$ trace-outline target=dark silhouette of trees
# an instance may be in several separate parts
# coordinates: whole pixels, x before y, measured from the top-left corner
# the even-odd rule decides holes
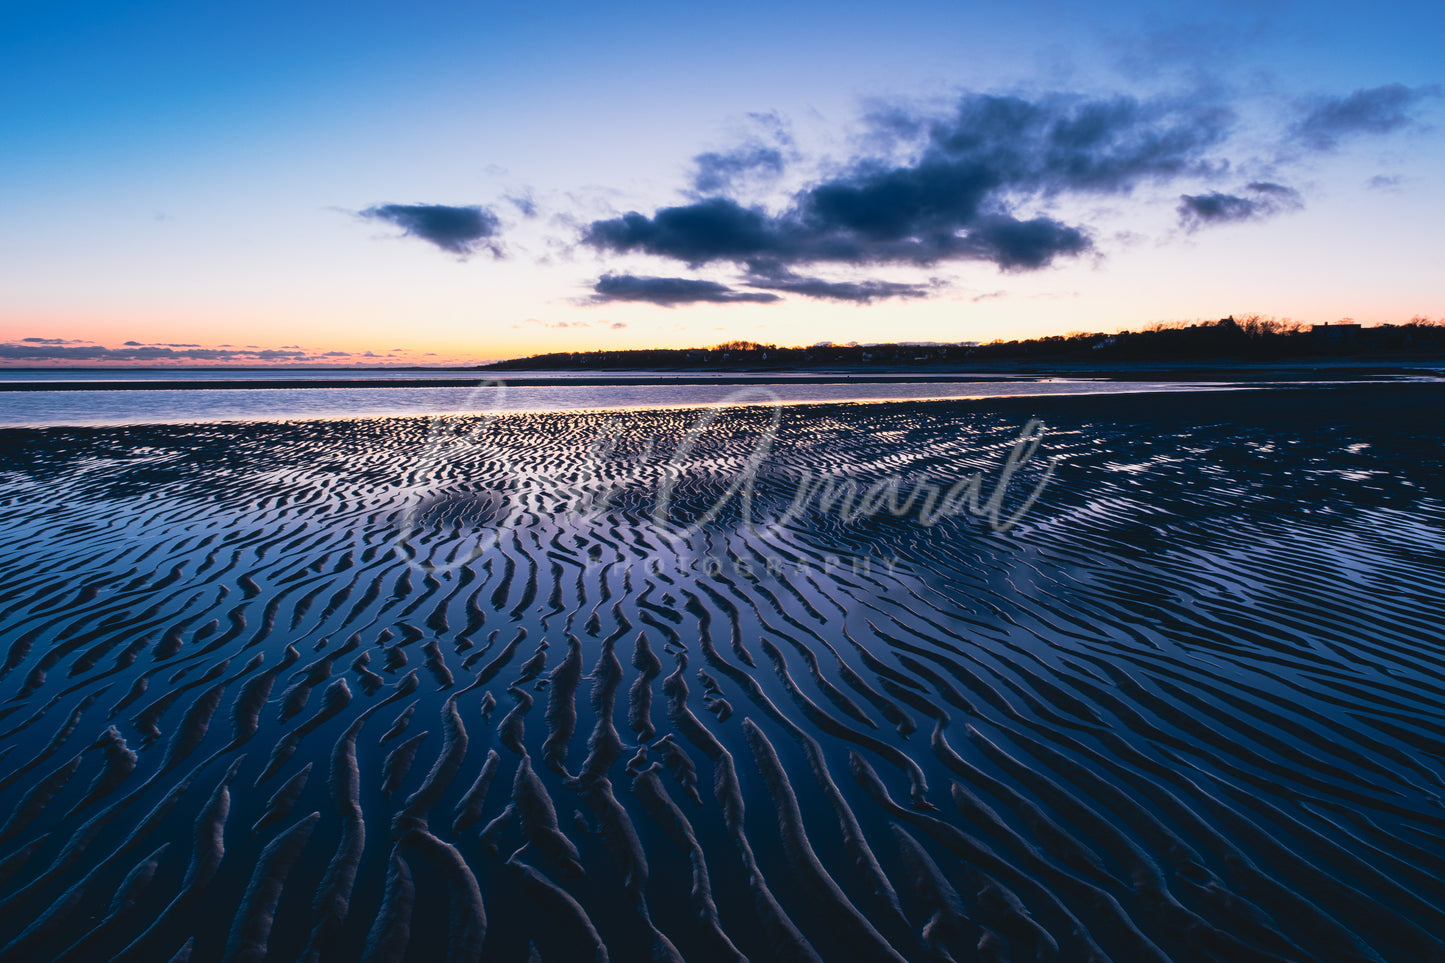
[[[1404,360],[1445,355],[1445,323],[1418,316],[1405,323],[1362,327],[1348,323],[1324,326],[1250,314],[1210,321],[1150,323],[1141,331],[1122,331],[1114,334],[1078,332],[1034,339],[950,344],[830,344],[785,347],[748,341],[730,341],[707,347],[681,349],[644,349],[541,354],[482,366],[497,370],[738,369],[782,369],[849,366],[951,366],[999,362],[1111,363],[1116,362],[1265,362],[1319,358],[1369,358]]]

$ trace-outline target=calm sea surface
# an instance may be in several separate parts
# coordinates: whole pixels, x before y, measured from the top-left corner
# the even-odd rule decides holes
[[[733,403],[737,404],[906,400],[1173,391],[1217,390],[1233,386],[1224,383],[1114,382],[1084,379],[962,380],[954,382],[900,381],[883,384],[848,382],[799,384],[773,375],[751,384],[690,384],[530,385],[523,382],[483,383],[472,373],[423,373],[427,377],[458,375],[458,387],[385,387],[387,378],[420,376],[418,372],[382,373],[376,387],[319,388],[169,389],[18,391],[0,393],[0,426],[109,425],[268,420],[610,408],[650,408]],[[151,380],[176,376],[170,372],[90,372],[63,380]],[[256,372],[199,372],[197,380],[259,378]],[[288,378],[358,377],[355,372],[286,372]],[[0,382],[32,381],[46,372],[0,372]]]

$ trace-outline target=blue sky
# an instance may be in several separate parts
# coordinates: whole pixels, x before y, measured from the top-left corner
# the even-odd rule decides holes
[[[1445,214],[1440,53],[1445,17],[1438,4],[861,4],[772,2],[716,5],[474,4],[5,4],[0,23],[0,358],[11,362],[316,360],[473,361],[539,351],[707,343],[738,337],[785,343],[1022,337],[1252,311],[1319,322],[1349,316],[1369,322],[1445,314],[1440,223]]]

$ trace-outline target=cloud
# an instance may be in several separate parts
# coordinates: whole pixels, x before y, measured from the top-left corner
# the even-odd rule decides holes
[[[1182,220],[1195,225],[1205,222],[1224,222],[1244,220],[1256,215],[1258,203],[1244,197],[1216,192],[1207,194],[1195,195],[1182,195],[1178,211]]]
[[[781,300],[777,294],[736,291],[721,283],[699,279],[606,274],[595,283],[589,303],[630,302],[643,302],[667,307],[695,303],[769,303]]]
[[[774,179],[784,171],[785,161],[782,151],[776,147],[760,144],[748,144],[724,153],[709,152],[697,155],[695,162],[697,169],[693,177],[693,187],[699,194],[708,195],[725,192],[738,182],[751,177]]]
[[[994,290],[994,291],[982,293],[974,296],[970,299],[972,303],[978,303],[987,300],[1002,298],[1007,296],[1007,291],[1003,290]]]
[[[904,299],[927,297],[935,285],[912,284],[877,280],[851,281],[830,281],[815,277],[801,276],[777,265],[763,266],[755,264],[747,275],[746,286],[758,289],[790,293],[816,299],[863,303],[895,298]]]
[[[775,180],[783,174],[788,160],[794,153],[794,141],[787,124],[777,113],[749,113],[753,130],[740,145],[726,151],[701,153],[694,158],[693,191],[702,196],[725,194],[751,182]]]
[[[401,228],[405,234],[428,242],[443,250],[465,258],[481,250],[489,250],[494,257],[501,257],[501,249],[494,241],[500,230],[500,220],[490,209],[481,206],[413,205],[387,204],[372,207],[358,212],[361,217],[385,221]]]
[[[1366,187],[1373,190],[1395,191],[1398,190],[1402,182],[1401,176],[1380,174],[1371,177],[1366,183]]]
[[[1182,194],[1177,209],[1182,227],[1191,232],[1208,225],[1260,219],[1300,208],[1302,204],[1298,192],[1291,188],[1271,182],[1252,182],[1245,187],[1253,196],[1242,196],[1217,192],[1197,195]]]
[[[624,322],[613,322],[610,324],[610,328],[615,330],[618,329],[623,329],[627,327],[627,324]]]
[[[651,219],[633,211],[621,218],[593,223],[583,240],[590,245],[620,253],[639,252],[681,261],[693,267],[720,260],[760,263],[812,264],[823,263],[932,265],[944,260],[985,259],[1007,270],[1046,267],[1057,256],[1082,254],[1092,246],[1084,231],[1043,216],[1024,221],[1005,214],[984,215],[979,210],[985,190],[969,192],[969,184],[929,184],[930,172],[914,177],[911,172],[894,184],[876,182],[861,186],[828,185],[836,190],[817,189],[808,197],[809,211],[794,210],[776,217],[722,198],[660,210]]]
[[[1220,108],[1169,100],[1141,101],[1128,97],[1094,100],[1062,95],[1031,99],[970,93],[945,117],[918,116],[899,109],[879,113],[886,121],[872,141],[912,152],[903,163],[857,157],[840,172],[795,194],[785,209],[775,213],[722,196],[704,198],[688,204],[592,222],[583,232],[583,242],[603,252],[647,254],[696,266],[714,262],[787,266],[826,264],[928,266],[947,261],[984,261],[1006,271],[1032,271],[1093,250],[1088,230],[1027,209],[1058,197],[1083,194],[1125,194],[1142,183],[1215,172],[1220,165],[1208,155],[1229,133],[1233,115]]]
[[[1270,182],[1257,181],[1246,184],[1246,188],[1253,192],[1284,200],[1298,201],[1299,195],[1297,191],[1281,184]]]
[[[524,217],[531,218],[537,215],[538,207],[529,189],[505,195],[505,199],[515,207]]]
[[[292,344],[276,348],[251,345],[239,347],[230,344],[208,347],[186,343],[144,343],[130,339],[117,347],[110,347],[83,340],[29,337],[0,343],[0,364],[146,365],[181,366],[192,364],[243,365],[336,363],[342,359],[363,357],[376,359],[384,356],[371,351],[363,355],[341,350],[320,351]],[[386,357],[396,357],[399,347]]]
[[[1342,139],[1361,134],[1385,134],[1416,124],[1410,110],[1424,99],[1439,95],[1440,89],[1436,86],[1412,88],[1397,83],[1374,88],[1358,90],[1344,97],[1317,96],[1300,103],[1305,115],[1293,125],[1289,133],[1292,138],[1315,150],[1327,151],[1336,148]]]
[[[117,362],[150,363],[176,361],[228,362],[235,361],[302,361],[312,357],[312,353],[306,350],[175,347],[164,345],[148,345],[130,342],[118,348],[58,339],[27,339],[17,342],[0,343],[0,361],[43,362]]]

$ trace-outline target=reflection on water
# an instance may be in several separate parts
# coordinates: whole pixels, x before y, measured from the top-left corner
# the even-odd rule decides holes
[[[1282,960],[1439,961],[1445,929],[1445,785],[1441,450],[1445,395],[1421,386],[836,406],[737,409],[694,436],[695,411],[528,413],[438,427],[428,418],[0,430],[0,960],[837,960],[1012,960],[1278,963]],[[839,497],[797,497],[809,480],[848,479],[905,493],[983,473],[992,483],[1031,418],[1049,429],[1010,493],[1032,491],[1044,458],[1062,458],[1057,477],[1017,527],[1002,535],[967,511],[923,523],[915,509],[844,510]],[[727,491],[769,428],[777,434],[745,505]],[[670,527],[654,522],[665,489]]]
[[[0,395],[0,425],[108,425],[412,415],[469,412],[571,410],[606,408],[651,408],[704,405],[733,400],[754,403],[764,400],[763,388],[785,403],[940,399],[1140,392],[1218,390],[1230,386],[1218,383],[1116,382],[1064,379],[1020,382],[976,381],[948,383],[820,384],[763,383],[745,386],[699,384],[677,385],[529,385],[405,388],[221,389],[14,392]]]
[[[1445,934],[1445,685],[1441,393],[1427,384],[1344,389],[803,407],[729,410],[702,433],[691,410],[529,413],[439,427],[427,418],[0,430],[0,960],[355,959],[887,961],[1437,961]],[[1048,425],[1042,448],[1009,492],[1031,492],[1043,459],[1061,458],[1058,475],[1017,527],[1001,534],[966,510],[923,524],[916,507],[855,510],[805,484],[835,478],[905,494],[1003,468],[1027,419]],[[745,502],[728,491],[767,430],[777,435]],[[668,529],[655,521],[666,488]]]

